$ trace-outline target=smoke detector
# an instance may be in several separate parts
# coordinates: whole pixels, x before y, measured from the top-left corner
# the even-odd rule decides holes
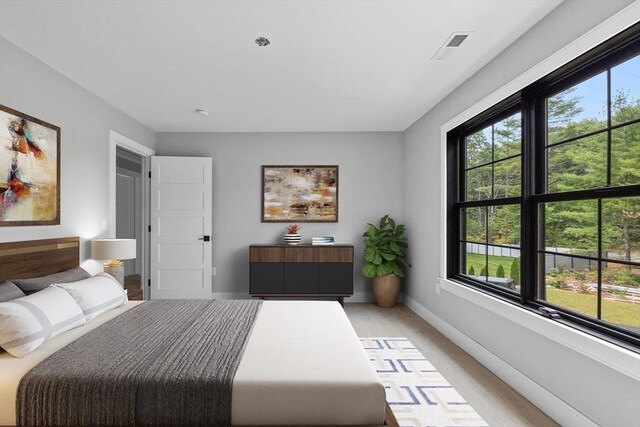
[[[471,32],[454,32],[449,36],[445,42],[436,52],[431,59],[434,60],[442,60],[446,58],[452,54],[455,49],[459,48],[462,43],[473,33]]]
[[[199,108],[194,111],[199,115],[204,116],[209,116],[210,112],[208,109],[203,108]]]
[[[271,43],[270,42],[266,37],[258,37],[255,41],[255,42],[258,46],[263,47],[267,46]]]

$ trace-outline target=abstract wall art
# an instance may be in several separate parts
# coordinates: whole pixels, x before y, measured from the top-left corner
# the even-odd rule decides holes
[[[267,165],[262,167],[262,222],[338,222],[338,165],[282,166]]]
[[[7,107],[0,105],[0,226],[54,225],[60,223],[60,128],[56,126]]]

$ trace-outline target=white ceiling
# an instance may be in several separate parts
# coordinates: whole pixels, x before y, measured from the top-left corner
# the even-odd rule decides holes
[[[402,131],[558,5],[562,0],[545,0],[305,1],[204,1],[12,1],[0,0],[0,34],[79,84],[156,131]],[[452,56],[440,62],[430,59],[454,30],[474,32]],[[260,48],[253,41],[259,36],[270,38],[271,46]],[[212,111],[209,117],[198,116],[193,111],[201,106]]]

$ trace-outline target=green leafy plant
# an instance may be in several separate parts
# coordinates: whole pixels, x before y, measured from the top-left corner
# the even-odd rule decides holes
[[[573,276],[575,279],[583,281],[584,280],[587,278],[587,274],[585,271],[577,270],[573,270],[572,272]]]
[[[400,277],[405,277],[404,271],[408,267],[412,266],[406,259],[406,255],[405,250],[408,246],[407,239],[404,235],[406,230],[405,226],[401,224],[397,224],[388,214],[381,218],[378,226],[368,223],[367,231],[363,234],[365,245],[365,264],[362,268],[363,273],[368,279],[377,276],[396,275]]]
[[[513,284],[517,286],[518,285],[520,284],[520,259],[519,257],[514,259],[511,265],[510,270],[510,276],[513,281]]]
[[[561,289],[566,289],[567,285],[566,287],[565,281],[562,277],[558,276],[547,276],[546,278],[546,282],[547,286],[550,286],[554,288]]]
[[[485,266],[483,266],[480,272],[480,276],[486,276],[484,277],[488,276],[487,269],[487,267]]]
[[[630,270],[626,269],[621,269],[615,273],[614,278],[614,283],[624,286],[633,287],[640,287],[640,274],[634,273]]]
[[[473,266],[472,266],[469,268],[468,275],[473,276],[475,276],[475,270]]]

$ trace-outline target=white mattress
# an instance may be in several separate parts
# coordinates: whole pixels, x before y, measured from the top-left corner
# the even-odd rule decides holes
[[[384,388],[363,349],[346,315],[338,303],[322,301],[265,301],[258,315],[233,383],[232,420],[233,425],[269,424],[346,425],[382,425],[384,418],[385,393]],[[24,374],[47,357],[86,333],[140,303],[131,301],[126,305],[112,310],[98,317],[88,324],[62,334],[47,342],[23,359],[14,358],[7,353],[0,353],[0,425],[15,425],[15,402],[18,383]]]
[[[337,302],[317,301],[265,301],[258,315],[234,380],[232,404],[232,424],[237,425],[382,425],[384,421],[385,390],[344,311]]]

